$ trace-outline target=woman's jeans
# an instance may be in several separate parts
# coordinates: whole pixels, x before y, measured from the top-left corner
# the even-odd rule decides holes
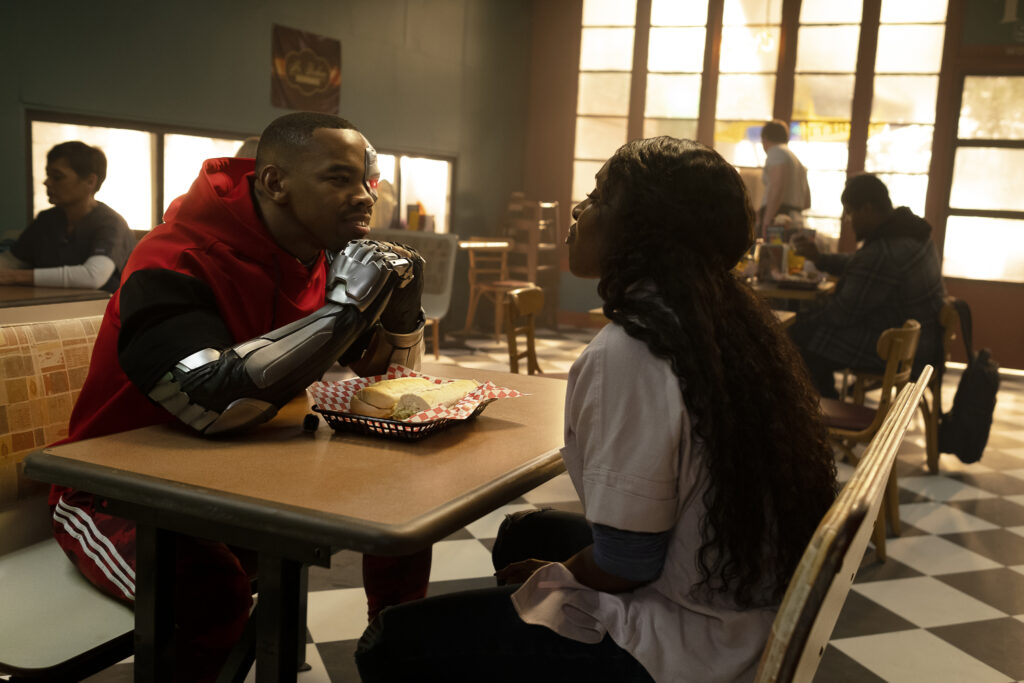
[[[561,636],[546,627],[526,624],[517,615],[510,598],[518,584],[442,595],[385,609],[363,634],[356,652],[356,661],[364,683],[419,681],[539,683],[545,681],[594,683],[600,681],[623,683],[652,680],[640,664],[607,636],[598,644],[585,644]],[[496,569],[527,558],[562,562],[593,542],[590,529],[582,515],[552,510],[522,512],[508,516],[501,526],[491,556]]]

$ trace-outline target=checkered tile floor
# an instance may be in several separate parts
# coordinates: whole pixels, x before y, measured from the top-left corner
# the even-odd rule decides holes
[[[953,456],[943,454],[939,476],[926,473],[922,425],[917,421],[908,434],[897,463],[900,485],[902,534],[887,541],[889,560],[879,565],[869,551],[844,608],[815,681],[977,682],[1024,681],[1024,384],[1024,380],[1003,381],[989,445],[981,462],[964,466]],[[365,599],[361,587],[359,555],[343,551],[333,558],[331,568],[310,570],[307,660],[313,670],[299,675],[300,683],[359,681],[351,656],[365,624]],[[489,551],[503,514],[536,505],[578,510],[581,506],[564,474],[435,545],[430,594],[492,585]],[[472,367],[503,370],[507,368],[506,347],[493,339],[467,339],[457,347],[443,347],[442,361]],[[542,335],[537,344],[543,370],[565,373],[592,331],[564,331],[559,335]],[[123,663],[89,680],[104,683],[130,680],[131,664]],[[947,373],[945,396],[951,402],[959,373]],[[851,468],[840,464],[840,479],[848,479]]]

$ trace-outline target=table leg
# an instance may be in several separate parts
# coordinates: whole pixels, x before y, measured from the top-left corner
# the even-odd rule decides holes
[[[258,629],[256,655],[256,683],[288,683],[296,680],[299,657],[299,624],[300,588],[303,584],[302,577],[305,573],[303,565],[299,562],[263,553],[259,555],[259,570]],[[304,649],[304,632],[301,641]]]
[[[136,526],[136,568],[134,680],[138,683],[172,681],[174,654],[174,605],[176,537],[174,533],[140,521]]]

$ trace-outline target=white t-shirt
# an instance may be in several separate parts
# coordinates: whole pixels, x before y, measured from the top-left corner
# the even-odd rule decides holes
[[[726,596],[695,599],[689,595],[692,586],[701,579],[695,558],[701,543],[699,523],[704,513],[702,498],[706,485],[702,446],[691,435],[690,416],[682,400],[679,382],[667,361],[654,357],[644,343],[629,336],[614,322],[604,327],[571,367],[566,400],[563,458],[589,521],[631,531],[654,532],[673,530],[662,574],[657,580],[632,592],[617,594],[600,593],[578,583],[561,563],[539,569],[512,597],[521,618],[528,623],[543,625],[568,638],[596,644],[607,634],[641,663],[656,681],[697,682],[752,680],[776,610],[772,609],[738,610]]]
[[[810,208],[810,194],[806,169],[793,152],[785,145],[780,144],[770,147],[766,152],[766,159],[763,171],[763,181],[765,185],[765,191],[762,201],[762,206],[766,204],[769,191],[769,169],[780,165],[784,166],[783,177],[784,181],[781,199],[782,205],[804,209]]]

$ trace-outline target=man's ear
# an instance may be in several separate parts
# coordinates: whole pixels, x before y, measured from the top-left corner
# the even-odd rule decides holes
[[[267,197],[277,204],[283,204],[287,203],[288,195],[288,180],[285,172],[279,167],[273,164],[267,164],[257,171],[257,183]]]
[[[99,176],[95,173],[89,173],[86,179],[90,186],[90,194],[95,195],[98,190],[99,182]]]

